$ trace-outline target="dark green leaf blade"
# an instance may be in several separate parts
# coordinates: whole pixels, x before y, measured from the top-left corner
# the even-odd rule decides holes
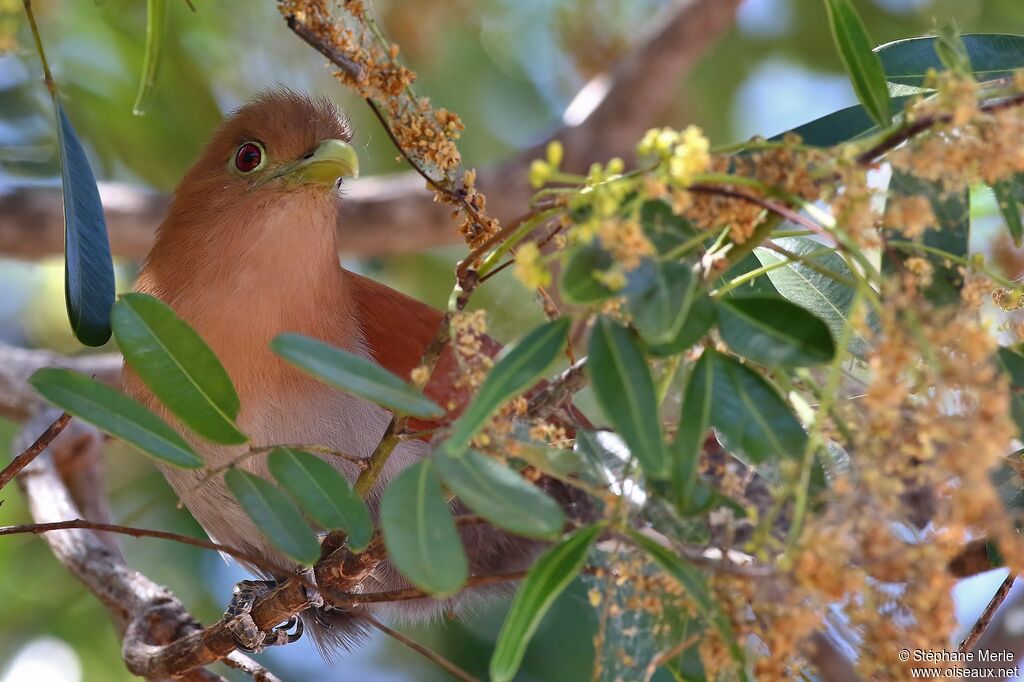
[[[165,32],[167,23],[167,10],[169,6],[169,0],[147,0],[147,16],[146,39],[142,73],[133,109],[133,113],[137,116],[144,115],[149,99],[154,87],[162,56]]]
[[[677,334],[667,343],[648,345],[646,350],[649,355],[660,357],[675,355],[691,347],[707,334],[717,322],[717,309],[713,301],[706,293],[701,291],[696,293]]]
[[[1021,204],[1024,199],[1024,175],[1018,174],[1011,179],[998,182],[991,186],[999,209],[1015,246],[1019,248],[1024,237],[1024,223],[1022,223]]]
[[[704,442],[711,424],[711,412],[713,403],[712,356],[704,353],[693,368],[687,382],[677,431],[672,450],[674,464],[672,476],[673,489],[675,493],[677,506],[684,512],[702,507],[706,499],[695,499],[699,493],[698,480],[700,458]]]
[[[831,360],[835,353],[835,345],[828,327],[823,321],[804,308],[781,298],[755,296],[757,297],[725,298],[717,301],[719,325],[723,340],[734,352],[756,362],[770,366],[797,367],[811,366]]]
[[[319,558],[320,548],[316,537],[296,506],[284,493],[267,480],[234,467],[225,473],[225,482],[248,516],[272,544],[291,558],[304,565],[311,565]]]
[[[773,136],[772,140],[779,141],[789,134],[798,135],[803,143],[812,146],[828,147],[852,140],[879,131],[878,126],[863,106],[859,104],[841,109],[801,125],[789,131]],[[913,97],[905,95],[891,98],[889,105],[890,116],[895,116],[901,112],[906,101]]]
[[[713,383],[712,392],[713,398],[710,420],[730,448],[734,448],[755,462],[802,457],[806,446],[807,435],[787,404],[764,378],[750,368],[729,357],[709,349],[705,350],[711,371],[694,377],[692,390],[699,394],[709,390],[702,384],[710,378]]]
[[[490,663],[491,682],[509,682],[515,676],[529,642],[544,616],[558,595],[571,583],[583,566],[590,548],[602,529],[602,525],[596,524],[578,530],[563,541],[543,554],[530,570],[516,594],[509,612],[500,632]]]
[[[65,229],[65,292],[67,309],[72,330],[76,338],[85,345],[97,347],[107,342],[111,336],[110,313],[115,297],[114,273],[103,209],[94,175],[84,150],[72,125],[59,101],[55,97],[54,102],[58,118],[58,138],[61,166]]]
[[[81,374],[58,368],[45,368],[34,373],[28,382],[49,402],[90,423],[109,435],[122,439],[146,454],[166,464],[183,468],[201,468],[205,463],[175,430],[144,406],[121,393]]]
[[[526,480],[517,472],[487,456],[470,449],[463,457],[436,456],[435,461],[444,484],[471,510],[496,526],[525,537],[548,538],[557,537],[562,531],[565,521],[565,514],[557,502],[539,488]]]
[[[421,460],[398,475],[385,490],[380,509],[380,521],[387,550],[395,567],[417,587],[438,597],[451,595],[460,589],[468,575],[468,564],[458,532],[430,460]]]
[[[872,51],[872,43],[860,18],[850,0],[825,0],[830,26],[837,49],[850,77],[855,92],[859,100],[876,124],[885,128],[892,122],[889,113],[889,97],[885,74],[879,56]]]
[[[444,415],[444,410],[420,392],[375,362],[345,350],[302,335],[288,333],[277,336],[271,343],[271,349],[283,358],[321,381],[399,413],[424,418],[434,418]]]
[[[559,289],[565,300],[578,305],[587,305],[599,302],[613,296],[617,293],[597,279],[594,275],[611,267],[613,261],[610,255],[596,243],[580,246],[571,251],[562,269]]]
[[[268,461],[270,472],[281,486],[318,525],[329,530],[344,530],[347,535],[347,545],[354,551],[359,552],[366,548],[373,536],[373,523],[365,504],[353,491],[347,479],[327,461],[307,452],[286,448],[275,448],[269,456]]]
[[[669,261],[654,264],[654,276],[648,288],[628,297],[627,307],[633,318],[633,324],[644,340],[651,344],[660,344],[670,342],[680,331],[694,297],[696,287],[692,267],[684,263]]]
[[[111,318],[115,338],[127,362],[160,401],[188,427],[208,440],[224,444],[240,444],[248,440],[233,423],[240,410],[239,398],[229,376],[214,353],[194,330],[167,305],[154,297],[136,293],[124,294],[112,309]]]
[[[595,324],[590,337],[587,367],[597,401],[642,467],[646,475],[654,479],[665,478],[669,475],[669,463],[658,415],[658,403],[650,370],[637,344],[627,330],[604,317],[600,317]]]
[[[930,68],[941,72],[945,67],[935,49],[937,39],[935,35],[894,41],[880,46],[875,50],[879,56],[889,82],[905,86],[922,87]],[[970,59],[972,71],[976,80],[984,81],[1011,76],[1016,69],[1024,68],[1024,36],[1005,34],[964,34],[960,37]]]
[[[649,555],[661,569],[676,580],[689,594],[702,618],[717,629],[729,647],[730,653],[737,665],[737,670],[742,680],[747,679],[743,652],[735,636],[731,624],[719,605],[712,597],[701,572],[683,561],[680,557],[651,539],[630,528],[627,532],[635,544]]]
[[[467,449],[474,435],[486,425],[487,421],[505,402],[533,386],[543,375],[545,371],[562,353],[566,345],[570,322],[569,318],[561,318],[541,324],[502,350],[473,400],[453,425],[451,435],[438,447],[438,454],[444,456],[461,456]]]

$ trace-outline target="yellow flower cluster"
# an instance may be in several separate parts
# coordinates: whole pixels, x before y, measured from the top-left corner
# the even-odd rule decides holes
[[[709,142],[699,127],[691,125],[681,132],[668,128],[656,128],[648,131],[637,146],[637,154],[642,157],[657,157],[663,166],[663,174],[668,181],[678,187],[684,187],[692,183],[695,176],[709,169],[711,161]]]
[[[542,255],[538,246],[535,242],[526,242],[516,250],[514,271],[517,278],[528,288],[532,289],[549,286],[551,280],[551,274],[542,261]]]

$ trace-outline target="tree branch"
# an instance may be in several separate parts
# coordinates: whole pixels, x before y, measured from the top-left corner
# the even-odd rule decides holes
[[[630,155],[637,140],[662,115],[677,90],[675,85],[732,24],[738,0],[677,0],[665,19],[613,69],[584,85],[563,117],[564,124],[545,139],[506,162],[480,170],[476,187],[488,197],[488,211],[504,223],[517,217],[529,204],[533,191],[526,181],[529,162],[540,156],[549,140],[558,139],[564,143],[566,168],[585,170],[592,161]],[[343,214],[337,230],[344,253],[372,256],[415,251],[459,242],[461,238],[450,219],[450,209],[434,203],[431,194],[423,190],[423,179],[413,172],[361,179],[346,189]],[[63,218],[58,184],[0,190],[0,254],[34,260],[62,252]],[[136,260],[148,253],[156,229],[166,213],[168,199],[160,194],[115,183],[99,183],[113,254]]]

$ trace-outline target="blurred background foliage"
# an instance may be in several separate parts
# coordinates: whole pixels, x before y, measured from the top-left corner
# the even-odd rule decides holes
[[[67,111],[87,147],[97,176],[170,192],[222,116],[262,88],[277,83],[331,97],[349,110],[366,175],[401,171],[395,152],[364,106],[331,78],[321,58],[287,31],[271,0],[193,0],[194,13],[183,0],[171,3],[164,59],[147,115],[131,114],[145,45],[145,4],[136,0],[34,0],[40,28]],[[377,0],[374,5],[387,34],[402,46],[404,60],[419,74],[418,92],[461,115],[467,127],[460,146],[469,167],[496,161],[545,135],[586,80],[613,65],[669,0]],[[677,127],[696,122],[715,143],[729,143],[757,134],[771,135],[856,102],[833,46],[820,0],[745,0],[737,24],[682,83],[665,83],[678,93],[661,123]],[[131,679],[119,659],[119,644],[100,607],[55,561],[38,538],[18,537],[0,541],[0,682]],[[53,183],[58,172],[52,111],[24,20],[21,0],[0,0],[0,192],[18,184]],[[0,259],[0,341],[79,353],[66,326],[60,262],[28,263]],[[1024,4],[1018,0],[859,0],[856,4],[877,43],[927,33],[938,19],[953,18],[965,32],[1024,32]],[[172,589],[204,622],[217,619],[240,572],[209,553],[149,539],[123,543],[131,565]],[[595,622],[583,586],[565,594],[532,643],[520,675],[523,680],[588,680]],[[109,485],[117,518],[123,523],[202,534],[155,470],[142,458],[115,446],[108,450]],[[442,304],[451,286],[451,267],[463,249],[453,248],[345,263],[435,305]],[[473,673],[482,675],[506,606],[485,605],[466,619],[408,631]],[[326,675],[386,682],[444,680],[446,676],[412,652],[378,636]],[[481,289],[475,304],[502,312],[490,319],[499,338],[541,316],[530,295],[510,276]],[[285,680],[318,679],[327,671],[308,642],[263,656]],[[17,492],[8,487],[0,511],[0,524],[21,523],[29,517]],[[130,286],[135,263],[119,263],[121,289]],[[16,428],[0,419],[0,442],[9,443]],[[976,616],[967,605],[963,619]]]

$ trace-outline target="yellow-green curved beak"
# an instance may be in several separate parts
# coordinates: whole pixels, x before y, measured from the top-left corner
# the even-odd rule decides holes
[[[358,156],[351,145],[341,140],[335,139],[329,139],[321,142],[316,148],[311,156],[295,163],[284,175],[301,183],[312,183],[333,186],[339,178],[347,177],[358,178],[359,170]]]

